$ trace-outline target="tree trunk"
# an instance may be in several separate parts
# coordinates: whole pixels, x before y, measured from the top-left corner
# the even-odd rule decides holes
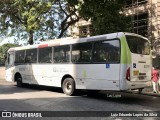
[[[33,31],[29,31],[29,37],[28,44],[33,45]]]
[[[56,38],[60,38],[64,36],[63,35],[66,30],[67,29],[62,29],[58,37]]]
[[[80,17],[78,17],[74,20],[72,20],[68,22],[66,21],[68,20],[64,20],[61,24],[61,31],[58,37],[59,38],[63,37],[64,32],[72,25],[79,21]],[[66,19],[68,19],[67,17]]]

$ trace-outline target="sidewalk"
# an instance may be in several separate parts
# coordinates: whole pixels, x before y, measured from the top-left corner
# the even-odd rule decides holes
[[[141,94],[145,95],[156,96],[160,97],[160,86],[159,89],[159,93],[153,93],[153,89],[151,81],[147,83],[147,87],[143,89]],[[137,92],[138,94],[138,89]]]
[[[141,94],[147,95],[156,96],[160,97],[160,88],[158,93],[153,93],[153,89],[152,86],[149,86],[145,88],[144,89]]]
[[[140,94],[138,90],[133,90],[127,91],[135,94],[139,94],[153,96],[160,97],[160,85],[159,88],[159,92],[157,93],[153,93],[153,89],[152,84],[153,83],[149,82],[147,83],[147,87],[146,87],[142,90],[142,94],[141,92]]]
[[[0,81],[5,79],[5,67],[0,66]]]
[[[10,82],[0,79],[0,86],[3,85],[16,85],[16,83],[14,82]]]

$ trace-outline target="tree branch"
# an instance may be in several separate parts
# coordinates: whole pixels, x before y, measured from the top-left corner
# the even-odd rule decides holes
[[[63,9],[61,5],[60,0],[58,2],[59,6],[62,11],[62,13],[63,11],[65,15],[68,16],[67,12]]]

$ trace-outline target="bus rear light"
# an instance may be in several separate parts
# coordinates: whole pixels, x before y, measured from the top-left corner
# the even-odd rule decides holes
[[[130,68],[128,68],[126,72],[126,80],[130,81]]]

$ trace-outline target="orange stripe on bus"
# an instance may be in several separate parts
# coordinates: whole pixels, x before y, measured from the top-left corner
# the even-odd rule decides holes
[[[38,48],[41,48],[48,47],[48,44],[42,44],[44,45],[39,45]]]

